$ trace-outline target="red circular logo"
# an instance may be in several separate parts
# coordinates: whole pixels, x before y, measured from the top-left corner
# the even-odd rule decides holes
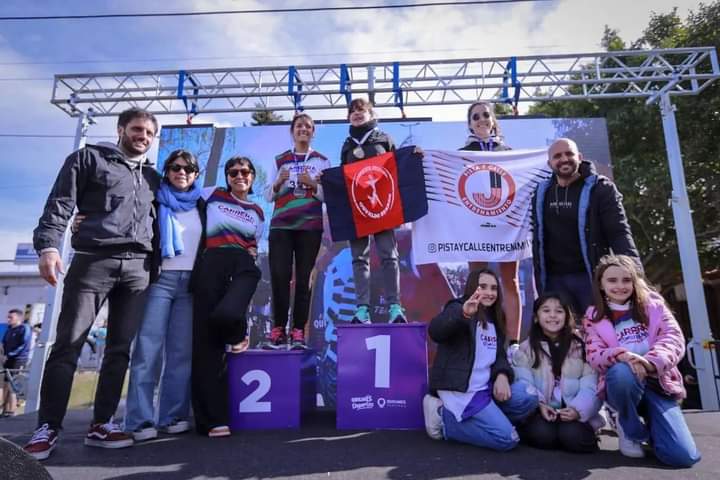
[[[484,216],[496,216],[502,214],[512,205],[516,191],[515,182],[509,173],[497,165],[485,163],[468,165],[461,175],[458,182],[458,195],[464,206],[476,214]]]
[[[353,202],[357,210],[364,216],[368,218],[377,219],[381,218],[387,214],[391,209],[395,200],[395,196],[394,179],[388,170],[382,167],[374,165],[370,165],[363,168],[358,171],[353,178],[352,185],[351,194]]]

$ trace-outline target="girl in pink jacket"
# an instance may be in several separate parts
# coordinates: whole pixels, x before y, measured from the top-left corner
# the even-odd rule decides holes
[[[601,259],[595,272],[593,288],[595,306],[588,308],[583,322],[586,335],[586,359],[599,373],[598,393],[617,414],[620,451],[627,457],[644,457],[643,444],[649,442],[655,455],[662,463],[675,467],[690,467],[701,459],[678,403],[686,394],[677,365],[684,355],[685,341],[679,325],[662,297],[647,285],[633,260],[625,255],[607,255]]]

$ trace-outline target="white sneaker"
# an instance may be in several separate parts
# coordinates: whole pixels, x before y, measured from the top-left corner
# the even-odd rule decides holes
[[[438,440],[443,439],[443,422],[438,409],[443,405],[440,399],[429,394],[426,394],[423,399],[423,409],[426,432],[430,438]]]
[[[170,434],[177,434],[186,432],[190,430],[190,424],[187,420],[175,419],[167,425],[160,427],[160,431]]]
[[[619,418],[616,424],[616,430],[618,435],[619,449],[624,456],[632,458],[645,458],[645,453],[642,447],[642,443],[631,440],[626,437],[620,423]]]
[[[149,422],[145,422],[136,429],[132,431],[132,437],[135,442],[140,442],[149,440],[157,438],[158,434],[157,430],[153,424]]]

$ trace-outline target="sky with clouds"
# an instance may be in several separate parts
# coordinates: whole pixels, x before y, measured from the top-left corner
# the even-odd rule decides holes
[[[276,66],[407,60],[418,60],[555,54],[599,51],[605,24],[617,29],[627,42],[639,38],[652,12],[665,13],[676,7],[683,18],[702,2],[693,0],[551,0],[501,5],[446,6],[385,10],[151,18],[9,21],[0,21],[0,186],[0,259],[13,258],[16,243],[29,241],[58,168],[72,148],[76,122],[50,103],[54,74],[201,68]],[[414,0],[337,0],[333,1],[311,0],[125,0],[121,2],[105,0],[1,0],[0,17],[15,16],[227,10],[418,3]],[[464,106],[409,110],[408,116],[429,116],[443,120],[463,120]],[[91,142],[113,140],[115,118],[102,118],[90,129]],[[198,122],[220,122],[226,125],[238,125],[248,120],[248,115],[201,116]],[[317,118],[340,118],[343,114],[337,111],[312,113]],[[185,118],[165,116],[160,119],[164,124],[182,124]],[[396,111],[380,112],[385,117],[399,115]],[[55,135],[59,138],[38,138],[31,135]]]

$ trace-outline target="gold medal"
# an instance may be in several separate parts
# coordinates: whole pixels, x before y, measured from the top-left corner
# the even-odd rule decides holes
[[[353,150],[353,154],[356,158],[361,159],[365,157],[365,154],[363,149],[361,145],[359,145]]]

